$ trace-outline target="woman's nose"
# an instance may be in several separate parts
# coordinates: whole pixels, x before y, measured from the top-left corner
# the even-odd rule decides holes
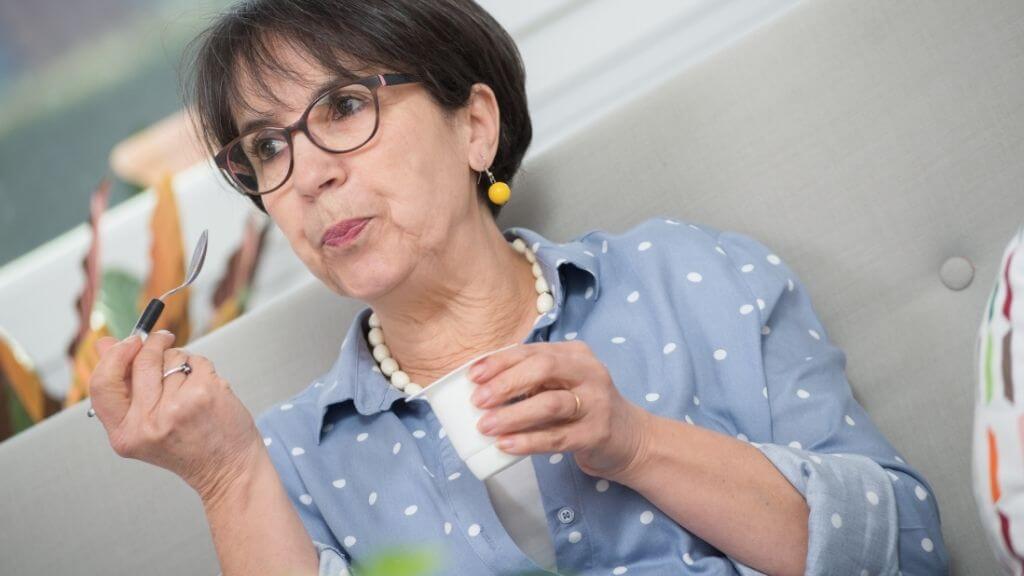
[[[293,136],[292,143],[293,164],[291,177],[293,187],[300,195],[313,199],[322,193],[343,184],[347,177],[347,172],[341,155],[330,153],[318,147],[302,132],[298,132]]]

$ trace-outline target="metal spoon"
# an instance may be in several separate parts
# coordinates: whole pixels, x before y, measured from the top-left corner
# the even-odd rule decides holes
[[[201,235],[193,252],[185,282],[181,285],[167,292],[158,298],[152,299],[143,312],[129,337],[139,334],[144,343],[151,330],[158,320],[164,308],[164,300],[178,291],[190,285],[198,275],[204,263],[207,250],[208,230],[204,230]],[[95,417],[95,410],[90,407],[87,412],[88,417]]]
[[[158,320],[164,308],[164,300],[176,292],[190,285],[198,275],[204,263],[207,249],[208,230],[204,230],[194,250],[185,282],[181,285],[167,292],[158,298],[152,299],[143,312],[129,337],[139,334],[144,342],[149,333]]]

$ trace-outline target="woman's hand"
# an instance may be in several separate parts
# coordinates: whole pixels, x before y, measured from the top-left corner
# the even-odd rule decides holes
[[[472,397],[473,403],[482,408],[488,408],[477,424],[482,433],[499,437],[499,448],[509,453],[521,454],[572,451],[579,467],[587,474],[612,480],[629,474],[641,465],[647,451],[652,415],[620,395],[603,363],[596,358],[587,344],[581,341],[534,343],[514,347],[491,355],[475,363],[469,372],[470,379],[479,384]],[[505,406],[501,404],[522,395],[528,398]],[[573,393],[579,397],[579,411]]]
[[[119,342],[109,337],[98,340],[96,347],[101,359],[90,377],[89,388],[93,408],[106,429],[111,446],[119,456],[140,460],[167,469],[180,477],[200,495],[204,502],[211,502],[226,494],[235,480],[244,476],[261,449],[259,433],[250,413],[233,393],[228,382],[216,374],[213,364],[204,357],[173,348],[174,335],[165,331],[151,333],[145,344],[137,335]],[[191,374],[177,372],[163,379],[164,372],[187,361],[192,368]]]

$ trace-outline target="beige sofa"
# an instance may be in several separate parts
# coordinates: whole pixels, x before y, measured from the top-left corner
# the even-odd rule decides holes
[[[1024,3],[1014,0],[946,2],[873,0],[809,1],[675,78],[651,78],[643,96],[565,142],[530,159],[500,224],[530,226],[559,241],[594,228],[621,231],[652,215],[670,215],[751,234],[775,249],[804,280],[831,338],[845,350],[856,395],[889,438],[933,484],[956,574],[993,575],[996,567],[980,529],[969,482],[975,334],[1003,245],[1024,218]],[[198,499],[178,478],[146,464],[119,459],[110,449],[101,425],[85,416],[83,403],[0,445],[0,574],[217,574],[216,558]],[[329,367],[351,317],[362,304],[337,298],[318,285],[307,285],[190,347],[212,359],[254,413],[302,388]],[[973,265],[974,279],[962,290],[957,277],[953,258],[964,258]]]

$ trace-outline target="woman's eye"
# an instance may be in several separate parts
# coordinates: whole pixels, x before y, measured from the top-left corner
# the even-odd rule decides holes
[[[362,98],[350,95],[342,95],[333,100],[332,107],[333,117],[335,120],[345,118],[353,115],[359,112],[366,103]]]
[[[284,142],[278,139],[263,139],[256,141],[254,147],[255,151],[255,155],[261,162],[265,162],[274,158],[285,146]]]

